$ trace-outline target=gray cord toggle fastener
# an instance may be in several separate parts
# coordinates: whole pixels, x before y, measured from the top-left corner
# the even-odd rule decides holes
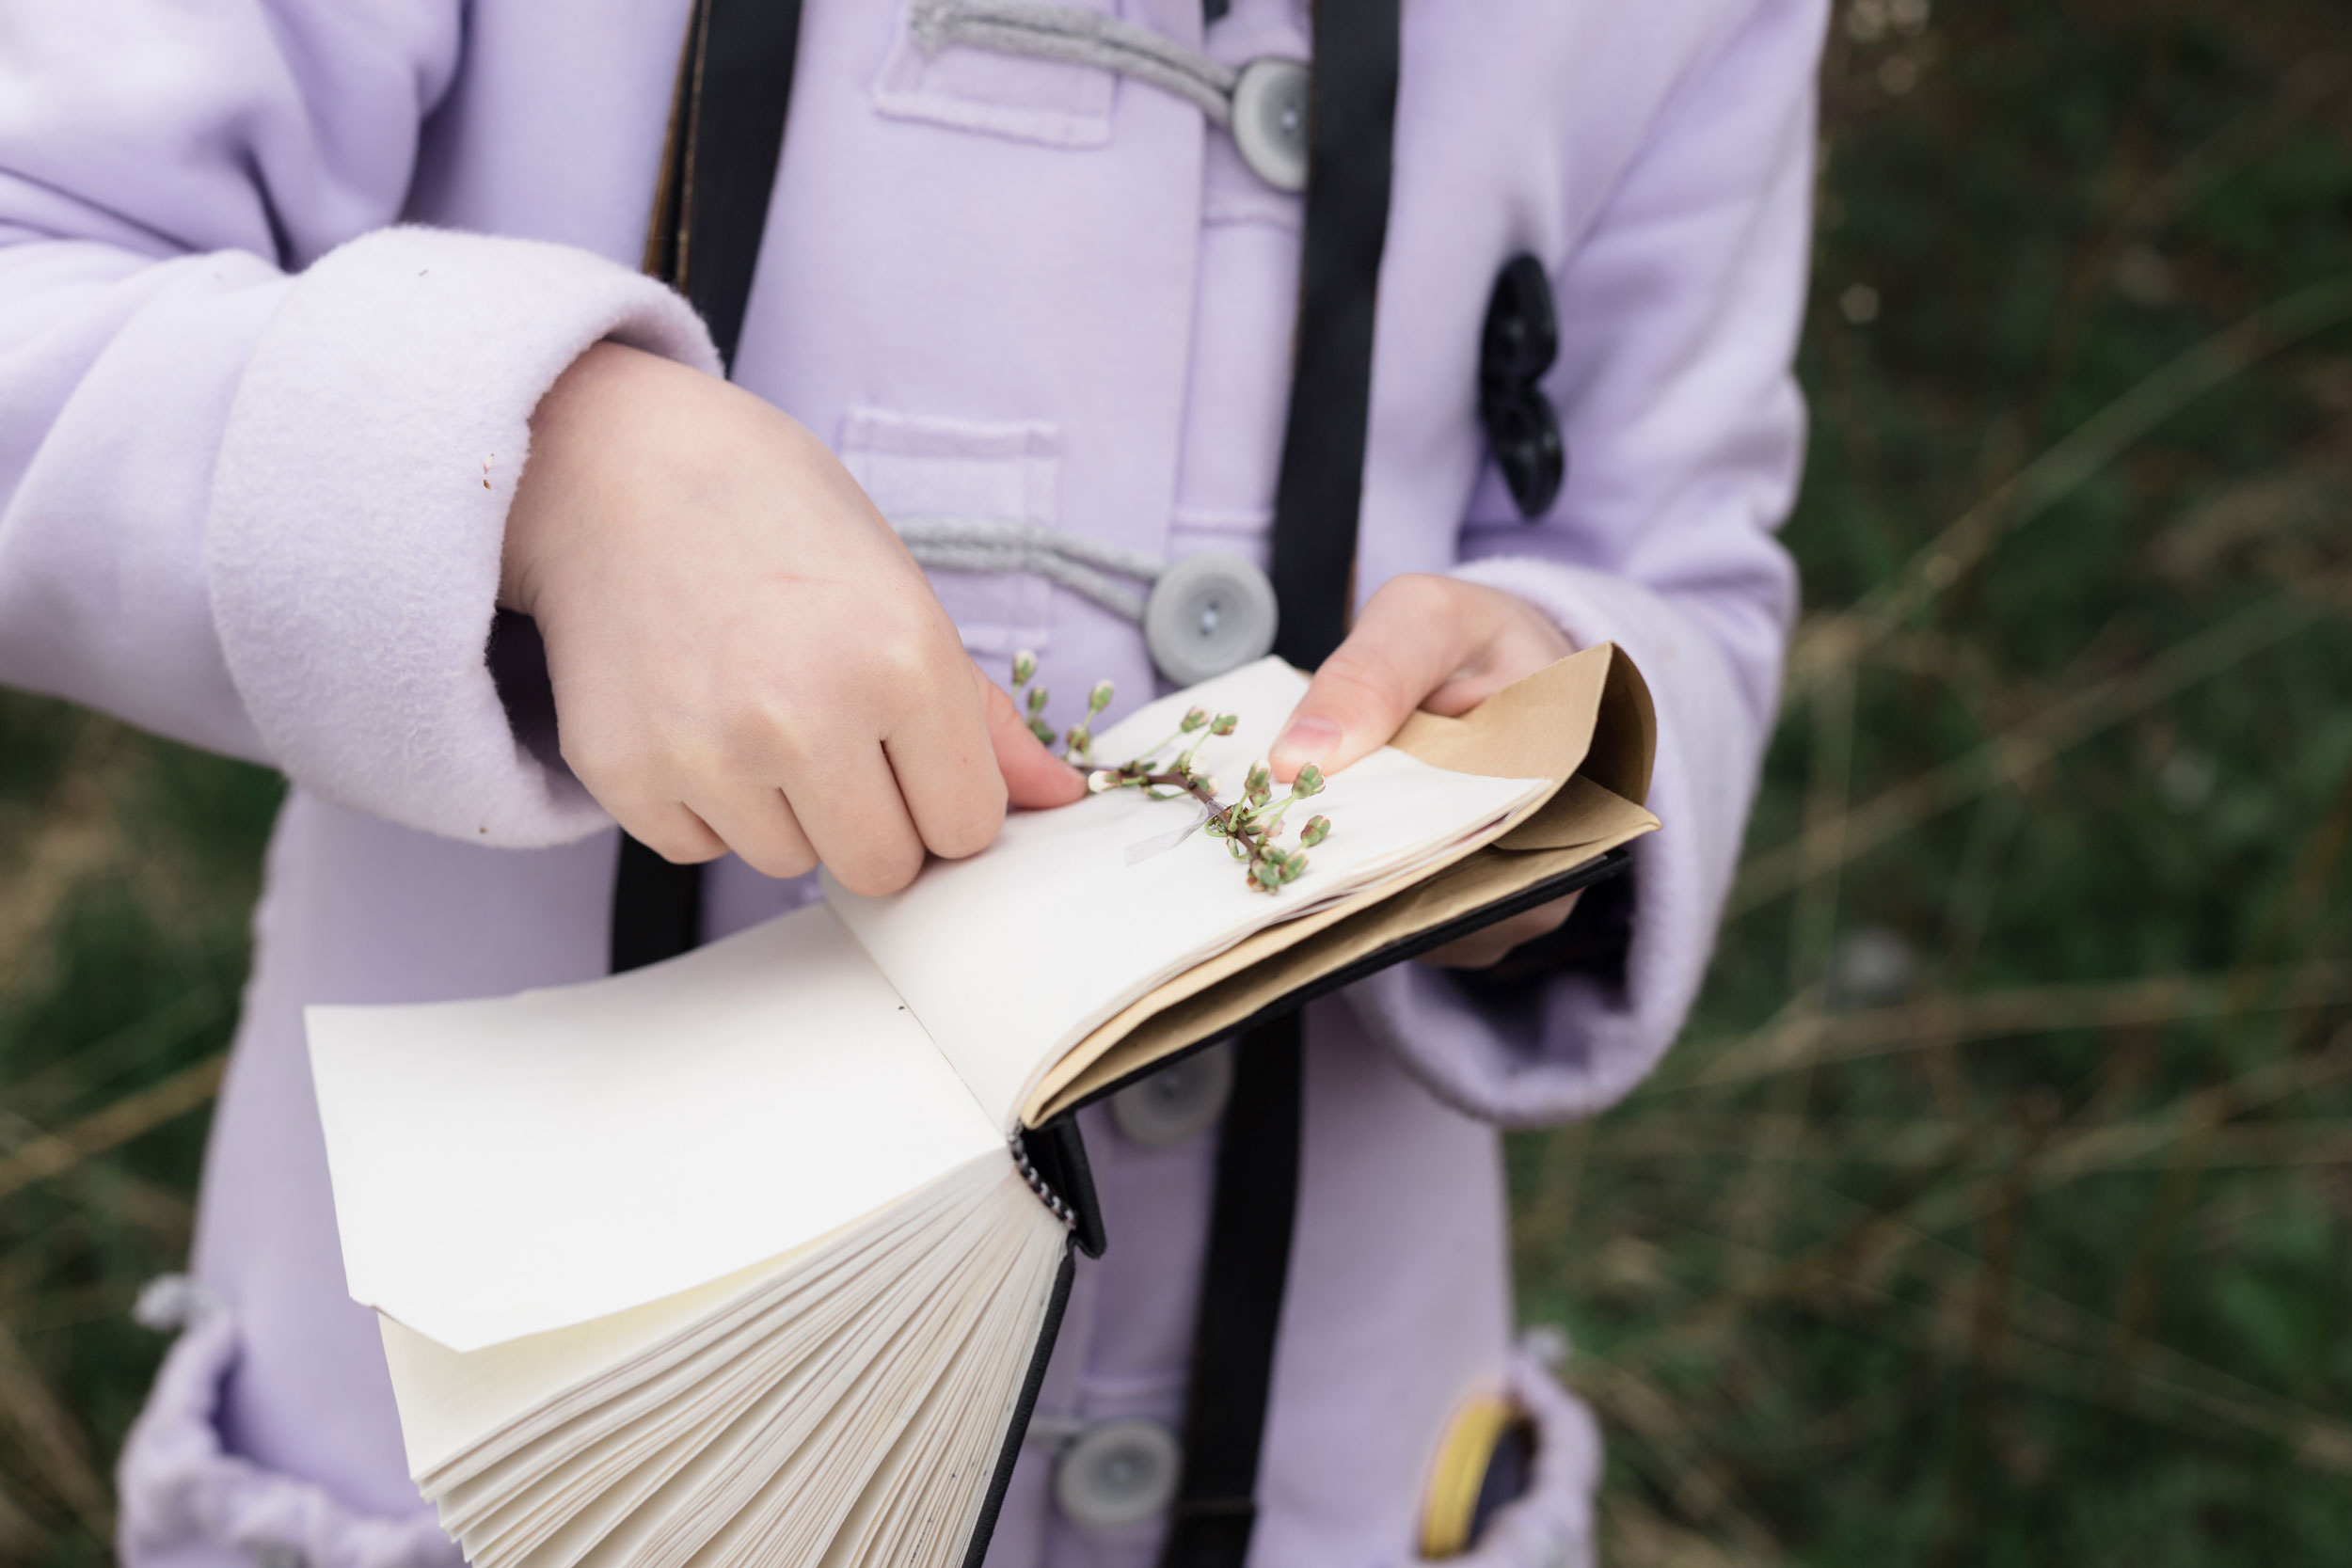
[[[890,520],[917,563],[935,570],[978,573],[1028,573],[1058,584],[1142,628],[1152,663],[1163,675],[1179,686],[1192,685],[1262,657],[1272,648],[1278,623],[1277,598],[1265,574],[1247,559],[1225,552],[1201,552],[1164,562],[1143,552],[1026,520],[943,515],[910,515]],[[1115,579],[1124,578],[1146,583],[1149,591],[1141,594]]]
[[[1035,523],[1011,519],[917,514],[890,521],[919,564],[944,570],[977,573],[1027,573],[1048,578],[1138,626],[1145,619],[1146,596],[1113,581],[1115,576],[1153,582],[1163,572],[1163,563],[1147,554]]]
[[[1125,74],[1191,102],[1216,125],[1230,130],[1246,165],[1269,186],[1289,193],[1304,190],[1307,173],[1307,114],[1309,71],[1305,62],[1273,56],[1255,58],[1237,71],[1142,26],[1092,11],[1033,0],[916,0],[911,11],[910,37],[928,55],[954,46],[1063,62]]]

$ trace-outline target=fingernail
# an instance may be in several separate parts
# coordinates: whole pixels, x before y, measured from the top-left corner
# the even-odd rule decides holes
[[[1318,763],[1337,746],[1343,736],[1340,727],[1330,720],[1309,714],[1295,719],[1276,742],[1273,750],[1280,765],[1293,770],[1311,763]]]

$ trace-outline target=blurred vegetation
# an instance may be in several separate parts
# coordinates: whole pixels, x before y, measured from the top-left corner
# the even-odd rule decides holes
[[[1602,1523],[1611,1563],[2335,1563],[2352,1534],[2352,18],[2336,0],[1841,1],[1827,59],[1819,264],[1802,368],[1817,414],[1808,488],[1789,530],[1810,604],[1724,946],[1688,1037],[1652,1085],[1594,1125],[1513,1140],[1526,1315],[1570,1331],[1569,1378],[1600,1408],[1614,1444]],[[0,693],[0,1562],[103,1561],[111,1518],[106,1472],[161,1348],[124,1316],[140,1282],[184,1259],[207,1101],[230,1029],[276,780],[53,705]]]
[[[1806,493],[1788,531],[1809,601],[1732,915],[1691,1031],[1655,1081],[1595,1125],[1514,1142],[1524,1307],[1570,1331],[1569,1377],[1600,1409],[1614,1446],[1602,1521],[1612,1563],[2338,1563],[2352,1554],[2352,13],[2340,3],[1840,3],[1827,60],[1819,258],[1802,367],[1817,417]]]
[[[281,790],[273,775],[144,737],[103,718],[0,691],[0,1563],[61,1564],[111,1560],[111,1463],[163,1347],[126,1315],[141,1283],[185,1261],[208,1103],[231,1030],[247,953],[247,914],[258,889],[261,850]]]

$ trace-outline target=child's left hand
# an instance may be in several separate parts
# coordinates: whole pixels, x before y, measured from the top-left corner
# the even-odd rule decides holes
[[[1342,645],[1325,661],[1271,751],[1276,778],[1286,782],[1311,762],[1333,773],[1387,742],[1416,708],[1454,717],[1473,707],[1495,691],[1576,651],[1568,639],[1542,613],[1512,594],[1443,577],[1412,573],[1390,580],[1367,602]],[[1573,895],[1509,918],[1423,956],[1422,962],[1468,970],[1488,967],[1522,943],[1560,927],[1580,896]]]

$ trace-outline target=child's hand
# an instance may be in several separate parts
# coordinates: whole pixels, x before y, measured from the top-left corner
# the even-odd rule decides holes
[[[1451,717],[1467,711],[1501,689],[1576,651],[1569,641],[1548,617],[1513,594],[1447,578],[1415,574],[1391,579],[1367,602],[1342,645],[1324,662],[1270,752],[1275,775],[1285,783],[1311,762],[1332,773],[1385,744],[1417,707]],[[1486,968],[1518,946],[1562,925],[1579,897],[1572,895],[1516,915],[1425,955],[1422,961],[1455,968]]]
[[[532,419],[533,445],[507,521],[501,603],[535,618],[545,641],[564,761],[622,828],[673,862],[705,862],[731,850],[770,877],[798,877],[821,861],[850,889],[872,895],[905,886],[930,851],[952,858],[975,853],[993,839],[1008,804],[1059,805],[1083,794],[1082,778],[1037,743],[1006,696],[977,671],[917,566],[857,484],[815,436],[771,405],[729,384],[640,351],[604,343],[584,354],[545,396]]]

